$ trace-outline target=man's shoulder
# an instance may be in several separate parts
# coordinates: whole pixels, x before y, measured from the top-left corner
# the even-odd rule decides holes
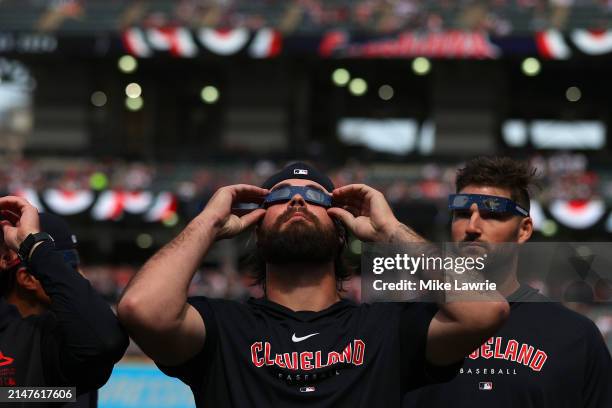
[[[380,316],[384,319],[389,319],[397,316],[400,320],[410,324],[412,324],[417,321],[429,322],[437,312],[439,308],[436,303],[423,301],[412,301],[408,302],[376,302],[371,304],[370,307],[373,316]]]
[[[204,296],[192,296],[187,299],[188,303],[197,309],[201,309],[208,308],[213,310],[222,309],[243,309],[248,308],[246,302],[237,300],[220,298],[215,298]]]
[[[573,310],[567,307],[560,303],[552,303],[551,307],[555,308],[558,312],[559,317],[565,321],[571,323],[574,328],[581,330],[584,335],[596,335],[601,337],[599,330],[594,322],[590,318],[583,314]]]
[[[20,316],[12,318],[5,322],[6,326],[18,327],[23,330],[45,330],[52,329],[56,326],[57,320],[54,314],[49,311],[47,311],[40,314],[33,314],[26,317],[20,317]]]
[[[58,330],[57,320],[53,314],[47,312],[40,315],[33,315],[23,318],[20,316],[8,318],[6,316],[0,324],[0,342],[6,345],[15,344],[19,344],[23,347],[32,347],[48,338],[60,338],[61,334]]]
[[[319,312],[295,312],[283,306],[270,301],[264,298],[252,298],[241,300],[237,300],[218,298],[212,298],[204,296],[188,297],[188,303],[194,307],[202,313],[250,315],[268,315],[280,318],[289,318],[310,319],[317,318],[351,316],[358,318],[390,319],[404,314],[415,315],[425,314],[429,315],[437,310],[436,303],[418,302],[383,302],[361,303],[350,300],[344,299],[326,309]]]
[[[204,296],[193,296],[188,298],[187,302],[202,314],[211,314],[228,317],[236,316],[237,318],[248,315],[251,316],[258,314],[266,314],[269,307],[265,304],[265,300],[256,298],[240,299],[236,299],[216,298]]]
[[[402,311],[408,311],[428,309],[437,309],[438,307],[436,303],[427,301],[423,301],[416,299],[418,300],[403,302],[375,302],[368,304],[364,304],[373,308],[377,308],[383,310],[404,312]]]
[[[549,301],[550,302],[529,302],[521,304],[519,310],[521,311],[520,315],[527,316],[543,325],[549,326],[553,329],[558,329],[567,335],[586,336],[600,335],[595,323],[588,317],[567,307],[561,303]],[[510,317],[519,316],[519,313],[514,313],[511,311]]]

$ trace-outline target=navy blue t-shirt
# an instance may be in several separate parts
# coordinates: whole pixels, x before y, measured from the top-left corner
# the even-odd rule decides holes
[[[251,299],[246,303],[197,297],[188,300],[200,313],[206,325],[206,341],[203,350],[188,362],[174,367],[159,366],[165,373],[179,378],[192,388],[197,407],[371,407],[375,406],[400,407],[403,392],[434,382],[450,380],[456,374],[459,364],[446,367],[434,367],[427,364],[425,357],[427,333],[430,322],[437,310],[436,305],[420,303],[402,304],[397,303],[357,304],[343,299],[325,310],[317,312],[296,312],[265,299]]]
[[[423,407],[432,408],[451,407],[502,407],[607,408],[612,407],[612,364],[609,352],[599,331],[593,322],[585,317],[545,298],[534,289],[524,285],[508,298],[511,306],[510,316],[502,328],[490,339],[464,359],[464,363],[456,378],[447,383],[425,387],[407,394],[404,403],[403,408]]]

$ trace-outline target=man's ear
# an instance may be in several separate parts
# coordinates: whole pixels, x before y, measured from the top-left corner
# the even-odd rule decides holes
[[[26,268],[20,267],[16,273],[16,281],[18,286],[22,288],[27,290],[36,291],[39,283],[37,279],[32,275],[28,272]]]
[[[518,232],[518,243],[523,243],[527,241],[531,238],[533,231],[533,221],[531,217],[524,217],[521,221]]]

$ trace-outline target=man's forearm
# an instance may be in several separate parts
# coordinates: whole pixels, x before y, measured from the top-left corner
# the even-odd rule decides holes
[[[388,243],[396,244],[400,244],[405,243],[405,244],[416,243],[427,243],[427,240],[415,232],[414,230],[402,223],[398,223],[392,228],[387,235],[388,239]]]
[[[460,288],[463,283],[479,283],[484,282],[482,273],[475,271],[459,274],[454,271],[442,269],[421,271],[419,279],[435,279],[450,283],[451,290],[437,291],[426,297],[427,301],[432,300],[437,303],[440,315],[437,320],[444,334],[442,337],[432,336],[435,340],[429,343],[429,349],[431,353],[428,357],[430,361],[441,363],[456,361],[464,355],[470,352],[495,333],[508,316],[509,306],[505,298],[498,292],[494,290],[484,290],[456,291],[456,283]],[[403,224],[398,224],[389,235],[389,242],[396,245],[405,245],[405,251],[415,256],[439,257],[444,258],[458,255],[448,252],[443,248],[427,241],[407,226]]]
[[[134,277],[126,288],[119,304],[119,316],[129,326],[134,317],[143,325],[154,324],[162,328],[166,325],[172,325],[181,317],[187,300],[188,287],[198,266],[214,241],[216,224],[201,213],[173,240],[152,256]]]
[[[468,287],[478,287],[473,283],[483,283],[485,280],[483,272],[475,269],[458,273],[453,270],[449,270],[444,267],[434,270],[422,269],[419,273],[421,279],[437,279],[451,284],[451,290],[444,291],[442,296],[438,297],[439,306],[443,307],[444,304],[450,301],[454,302],[460,300],[463,302],[470,301],[498,301],[504,302],[505,298],[501,294],[495,290],[486,289],[480,290],[465,290],[457,291],[454,289],[464,284]],[[449,250],[443,245],[434,244],[429,242],[409,227],[403,224],[399,223],[387,234],[389,243],[395,246],[404,246],[405,251],[410,255],[417,257],[439,257],[444,261],[439,264],[445,266],[447,258],[460,256],[451,250]],[[449,316],[458,316],[462,314],[459,309],[456,313],[449,312]]]
[[[128,337],[107,303],[91,286],[89,282],[74,269],[67,265],[61,255],[48,243],[44,243],[37,247],[30,258],[28,269],[41,283],[45,292],[51,299],[51,310],[57,322],[58,337],[56,330],[45,332],[43,339],[45,350],[43,357],[46,371],[52,371],[53,382],[63,380],[68,384],[75,385],[88,390],[99,388],[107,381],[113,366],[123,355],[128,345]],[[62,355],[61,365],[56,364],[56,355]]]

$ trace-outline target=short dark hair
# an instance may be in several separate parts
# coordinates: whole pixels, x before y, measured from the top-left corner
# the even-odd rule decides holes
[[[469,185],[485,186],[509,189],[511,195],[511,199],[529,211],[530,207],[530,189],[538,186],[535,182],[537,175],[537,170],[525,162],[506,157],[492,156],[480,156],[467,161],[464,167],[459,169],[456,176],[456,191],[457,193]]]

